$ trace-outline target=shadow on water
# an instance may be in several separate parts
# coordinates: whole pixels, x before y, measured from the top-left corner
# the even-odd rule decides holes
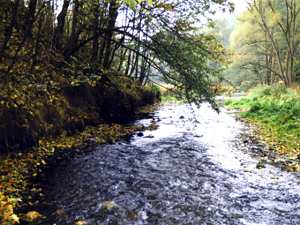
[[[44,213],[48,216],[49,220],[42,224],[72,224],[76,221],[83,220],[90,224],[203,224],[269,224],[300,224],[300,183],[299,174],[285,172],[268,164],[262,169],[255,168],[259,160],[247,153],[252,148],[264,148],[261,144],[253,147],[253,143],[245,144],[242,137],[247,135],[247,128],[232,115],[224,110],[219,115],[211,109],[208,105],[204,104],[200,109],[185,105],[169,105],[163,106],[155,113],[154,118],[160,127],[153,131],[145,131],[142,137],[135,136],[131,141],[121,141],[114,144],[97,146],[95,150],[87,155],[75,158],[51,171],[51,177],[49,181],[47,209]],[[145,119],[138,122],[145,124],[150,123],[152,119]]]

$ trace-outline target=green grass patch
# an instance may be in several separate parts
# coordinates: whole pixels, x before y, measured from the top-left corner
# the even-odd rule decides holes
[[[163,95],[162,98],[162,102],[177,102],[178,100],[175,96],[167,95]]]
[[[230,100],[224,103],[227,107],[241,110],[240,115],[250,121],[257,125],[264,140],[275,150],[280,153],[287,154],[293,156],[298,156],[300,153],[300,95],[292,90],[279,85],[273,86],[260,86],[250,91],[247,97],[237,100]]]
[[[183,101],[183,100],[179,98],[174,95],[162,95],[161,98],[161,102],[164,103],[182,103]]]

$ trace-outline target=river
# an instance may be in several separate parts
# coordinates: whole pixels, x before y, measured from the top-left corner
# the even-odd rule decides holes
[[[83,224],[124,225],[152,224],[163,225],[191,224],[269,225],[300,224],[300,173],[289,173],[266,163],[265,168],[258,169],[256,165],[259,161],[259,157],[252,153],[263,149],[263,144],[249,141],[249,128],[237,119],[234,114],[223,109],[218,114],[205,103],[199,108],[184,104],[161,106],[150,119],[144,119],[137,122],[146,125],[156,120],[159,129],[144,132],[142,136],[137,134],[129,140],[122,140],[116,143],[98,146],[91,152],[86,155],[75,158],[54,168],[49,176],[48,206],[44,213],[50,218],[42,224],[73,224],[79,220]]]

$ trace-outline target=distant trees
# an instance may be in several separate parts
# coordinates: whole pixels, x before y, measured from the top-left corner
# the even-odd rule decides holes
[[[203,86],[201,94],[209,99],[208,74],[213,74],[215,68],[210,68],[210,61],[217,61],[217,57],[211,57],[210,44],[205,39],[205,34],[198,31],[194,25],[200,23],[206,15],[213,11],[212,4],[222,7],[232,7],[228,0],[177,0],[173,1],[163,0],[49,0],[6,0],[0,2],[0,55],[1,59],[0,76],[4,78],[1,84],[5,85],[4,81],[23,80],[25,74],[39,74],[40,77],[34,80],[41,82],[50,74],[61,73],[67,76],[75,68],[84,68],[85,76],[96,75],[107,76],[107,71],[115,71],[130,77],[142,85],[152,80],[152,75],[161,76],[171,80],[181,89],[189,90],[191,85],[196,81]],[[190,48],[185,53],[178,55],[178,50],[174,46],[175,39],[178,46]],[[182,70],[188,64],[192,73]],[[197,60],[188,61],[195,54],[197,54]],[[180,77],[181,82],[177,82],[174,74]],[[169,36],[167,41],[166,36],[159,38],[161,34]],[[191,49],[199,49],[195,53]]]
[[[249,3],[249,9],[242,14],[231,39],[231,46],[235,51],[235,55],[233,59],[234,65],[244,69],[247,68],[251,72],[257,75],[259,82],[263,84],[270,84],[280,80],[287,86],[293,85],[291,84],[297,81],[299,72],[299,50],[300,38],[299,34],[300,30],[300,0],[254,0]]]

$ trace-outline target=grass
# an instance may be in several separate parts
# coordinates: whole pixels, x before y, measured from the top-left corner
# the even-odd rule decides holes
[[[161,102],[164,103],[177,103],[182,101],[175,96],[173,95],[162,95],[161,98]]]
[[[227,107],[241,110],[240,116],[257,125],[258,128],[262,137],[269,146],[277,152],[283,154],[287,155],[290,157],[299,157],[300,153],[300,94],[294,90],[286,88],[280,85],[276,85],[272,86],[260,86],[252,89],[246,97],[239,100],[228,100],[225,104]]]

